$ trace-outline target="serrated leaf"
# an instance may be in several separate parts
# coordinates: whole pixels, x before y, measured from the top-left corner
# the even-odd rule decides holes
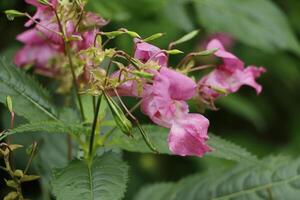
[[[208,200],[242,200],[246,199],[265,200],[273,199],[271,200],[293,200],[300,195],[300,174],[299,170],[300,164],[300,158],[294,159],[280,157],[263,159],[264,164],[269,165],[271,169],[262,168],[258,165],[241,163],[228,170],[224,170],[214,169],[207,173],[195,175],[185,178],[173,185],[171,189],[169,187],[167,195],[165,191],[160,192],[157,184],[140,191],[146,193],[156,188],[157,195],[158,197],[159,193],[165,197],[164,200]],[[152,198],[142,198],[138,200],[149,200]]]
[[[86,134],[88,133],[90,129],[81,125],[77,123],[66,123],[59,121],[39,121],[41,122],[30,123],[21,125],[18,127],[7,131],[0,137],[0,141],[1,140],[9,135],[20,134],[20,133],[29,132],[37,132],[56,133],[70,133],[76,135],[82,134]]]
[[[229,33],[237,39],[244,43],[270,52],[281,49],[293,51],[299,55],[300,53],[300,46],[283,12],[270,0],[242,0],[244,1],[236,0],[194,0],[198,17],[198,21],[210,32],[225,32]]]
[[[254,156],[246,150],[232,143],[212,134],[209,134],[209,138],[208,143],[214,150],[214,151],[205,155],[209,156],[226,159],[235,161],[258,162],[255,156]],[[116,146],[125,150],[129,151],[147,153],[151,153],[151,150],[147,146],[142,138],[138,133],[138,130],[134,127],[133,132],[134,138],[129,138],[123,135],[118,131],[115,133],[112,139],[107,145],[110,146]],[[171,154],[171,153],[168,147],[167,140],[169,130],[165,128],[151,125],[143,126],[145,130],[148,134],[150,140],[160,153]]]
[[[67,167],[60,169],[55,170],[52,182],[53,192],[57,199],[60,200],[70,199],[75,200],[118,200],[122,198],[125,192],[127,179],[128,167],[121,159],[120,155],[115,153],[109,152],[95,158],[90,164],[85,161],[77,160],[71,162]]]
[[[56,120],[57,120],[57,112],[55,108],[50,101],[49,95],[33,78],[26,74],[22,71],[14,66],[9,64],[2,58],[0,58],[0,92],[1,90],[0,101],[4,104],[6,104],[6,97],[10,95],[13,100],[15,113],[22,116],[28,120],[31,121]]]

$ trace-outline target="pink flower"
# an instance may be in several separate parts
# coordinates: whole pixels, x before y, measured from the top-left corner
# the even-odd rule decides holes
[[[257,78],[266,71],[265,68],[261,67],[250,66],[244,69],[244,63],[240,60],[234,55],[226,51],[222,45],[218,40],[214,39],[208,44],[207,49],[218,48],[219,50],[215,52],[215,56],[222,58],[223,63],[207,75],[202,78],[198,83],[199,89],[199,94],[202,99],[206,101],[213,101],[219,97],[225,95],[229,93],[233,93],[238,91],[242,85],[247,85],[253,87],[256,91],[258,95],[261,92],[262,88],[255,80]]]
[[[179,99],[177,100],[171,98],[171,96],[174,92],[171,87],[170,79],[162,74],[158,73],[154,78],[153,85],[148,85],[144,87],[143,97],[142,98],[141,109],[143,113],[149,116],[152,121],[161,126],[165,127],[170,128],[172,124],[174,118],[179,117],[179,115],[188,113],[188,106],[186,102]],[[190,87],[194,88],[194,84]]]
[[[160,65],[158,66],[167,67],[168,58],[166,54],[160,49],[157,47],[142,41],[138,39],[133,40],[135,41],[136,47],[134,57],[145,63],[149,61],[153,61],[158,63]]]
[[[26,3],[30,4],[36,7],[37,8],[36,12],[32,18],[35,19],[33,20],[31,19],[25,23],[26,28],[27,27],[28,27],[35,23],[34,22],[34,20],[40,21],[48,21],[55,16],[52,10],[49,6],[44,5],[40,3],[36,0],[26,0]],[[58,3],[57,0],[52,0],[54,1],[50,1],[54,9],[56,7]]]
[[[234,55],[229,52],[226,51],[220,41],[216,39],[214,39],[210,41],[207,46],[207,50],[213,49],[217,49],[219,50],[214,53],[215,56],[222,58],[224,68],[227,68],[227,70],[233,72],[237,69],[243,69],[244,67],[244,63]]]
[[[44,36],[37,30],[33,28],[23,32],[24,33],[19,34],[16,39],[21,42],[25,44],[33,45],[34,44],[41,44],[45,42],[45,36]]]
[[[196,85],[192,79],[168,68],[162,67],[159,72],[155,76],[152,85],[147,85],[144,89],[142,100],[141,109],[143,113],[150,117],[153,122],[159,125],[170,129],[169,138],[168,140],[170,151],[175,154],[183,156],[190,155],[202,156],[207,152],[212,151],[206,144],[206,140],[208,139],[207,132],[209,121],[203,116],[199,114],[188,114],[188,104],[184,101],[191,98],[195,93]]]
[[[21,66],[22,67],[28,65],[36,65],[36,69],[35,70],[40,74],[51,77],[55,75],[56,71],[51,68],[48,64],[52,58],[53,58],[57,55],[57,51],[55,50],[47,44],[40,44],[38,45],[25,45],[22,49],[17,52],[14,58],[14,62],[17,66]]]

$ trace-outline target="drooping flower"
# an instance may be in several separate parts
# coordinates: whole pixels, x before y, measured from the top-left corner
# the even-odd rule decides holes
[[[247,85],[253,87],[256,91],[258,95],[261,92],[262,88],[255,80],[257,78],[266,71],[265,68],[261,67],[250,66],[244,69],[244,64],[241,60],[231,53],[226,51],[220,41],[214,39],[208,44],[207,49],[219,48],[218,49],[214,54],[214,55],[221,58],[223,62],[215,69],[207,75],[202,78],[198,83],[199,94],[200,98],[206,101],[210,102],[215,100],[219,97],[227,94],[237,92],[242,85]]]

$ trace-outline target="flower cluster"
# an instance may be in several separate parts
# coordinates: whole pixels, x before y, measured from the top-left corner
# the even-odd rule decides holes
[[[186,101],[195,96],[199,96],[203,100],[213,101],[225,93],[220,91],[235,92],[244,84],[250,85],[256,89],[259,94],[262,87],[255,82],[255,78],[259,77],[261,73],[265,71],[263,67],[257,68],[252,66],[245,69],[243,62],[233,55],[225,50],[222,45],[218,40],[214,39],[207,46],[208,50],[216,48],[215,56],[223,58],[224,63],[215,69],[209,74],[204,77],[196,84],[194,80],[183,74],[168,67],[168,57],[162,50],[150,44],[135,39],[135,52],[134,57],[145,64],[154,62],[160,67],[156,70],[147,70],[154,75],[151,83],[143,82],[143,91],[141,95],[137,90],[138,83],[131,80],[119,85],[118,90],[121,95],[126,96],[136,96],[141,98],[141,111],[149,117],[156,124],[170,129],[168,140],[170,150],[175,154],[183,156],[190,155],[202,156],[206,153],[212,150],[206,143],[208,139],[207,133],[209,124],[209,120],[200,114],[193,113],[189,113],[188,105]],[[133,69],[131,66],[129,69]]]
[[[107,24],[105,20],[99,16],[93,13],[84,11],[81,4],[76,1],[75,5],[66,1],[64,3],[53,0],[48,1],[46,5],[37,0],[26,0],[27,3],[37,7],[36,13],[25,24],[25,26],[30,28],[17,36],[17,40],[23,43],[24,47],[16,53],[14,61],[17,66],[22,67],[35,66],[35,71],[40,74],[51,77],[57,77],[69,73],[68,67],[63,68],[61,66],[65,65],[64,60],[66,48],[65,47],[65,41],[69,41],[71,49],[75,53],[93,46],[95,37],[98,32],[98,28]]]
[[[95,95],[105,95],[106,99],[113,102],[110,96],[133,96],[141,99],[141,111],[151,119],[157,125],[170,129],[168,138],[169,150],[175,154],[183,156],[189,155],[202,156],[213,149],[207,145],[209,120],[201,114],[195,113],[190,113],[187,101],[194,98],[213,108],[214,101],[220,97],[232,93],[237,92],[242,85],[248,85],[254,88],[258,94],[263,88],[255,81],[266,69],[262,67],[249,66],[245,68],[244,63],[234,55],[227,51],[218,39],[212,38],[208,43],[204,54],[194,52],[188,55],[200,55],[213,54],[223,62],[197,82],[185,74],[191,71],[196,71],[193,65],[189,64],[189,56],[184,58],[179,70],[172,69],[168,63],[168,52],[181,52],[173,49],[171,44],[168,50],[163,50],[146,42],[136,33],[125,29],[109,32],[100,32],[99,28],[106,25],[106,21],[96,14],[83,11],[84,4],[79,0],[74,2],[53,0],[49,1],[27,0],[25,1],[37,8],[35,15],[29,19],[25,26],[31,28],[17,36],[17,39],[26,45],[15,55],[15,62],[19,67],[35,66],[35,71],[43,75],[56,78],[60,77],[63,82],[62,87],[71,89],[73,79],[83,120],[85,119],[80,98],[79,92],[86,92]],[[104,49],[106,42],[125,33],[134,38],[135,50],[133,58],[124,51],[113,49]],[[126,132],[130,132],[131,123],[116,103],[111,103],[119,124],[127,120]],[[119,70],[109,73],[112,64],[118,66]],[[107,71],[102,68],[103,61],[108,61]],[[129,63],[125,65],[121,62],[117,61],[116,58],[121,58]],[[102,44],[102,36],[109,38]],[[228,46],[232,39],[227,39]],[[79,87],[81,82],[85,87]],[[98,116],[95,114],[95,124]],[[99,35],[100,41],[96,40]]]

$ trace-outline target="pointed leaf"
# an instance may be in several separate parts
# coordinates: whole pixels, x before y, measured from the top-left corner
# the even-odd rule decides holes
[[[138,197],[145,197],[138,200],[151,200],[151,197],[146,194],[156,191],[155,195],[166,200],[205,200],[209,199],[214,200],[243,200],[245,199],[266,200],[270,199],[275,200],[293,200],[300,195],[300,174],[299,170],[300,164],[300,158],[295,159],[279,157],[272,157],[263,160],[264,164],[269,165],[270,169],[262,168],[255,164],[249,164],[241,163],[228,170],[218,169],[217,168],[203,174],[194,175],[183,179],[172,185],[170,182],[168,190],[165,190],[164,184],[154,184],[143,189],[138,193]]]
[[[52,119],[53,120],[57,120],[57,112],[55,108],[50,101],[49,95],[33,78],[26,74],[22,71],[14,66],[9,64],[2,58],[0,58],[0,92],[1,90],[0,101],[4,104],[6,104],[6,97],[10,95],[13,100],[15,113],[24,117],[30,121],[39,121]]]

